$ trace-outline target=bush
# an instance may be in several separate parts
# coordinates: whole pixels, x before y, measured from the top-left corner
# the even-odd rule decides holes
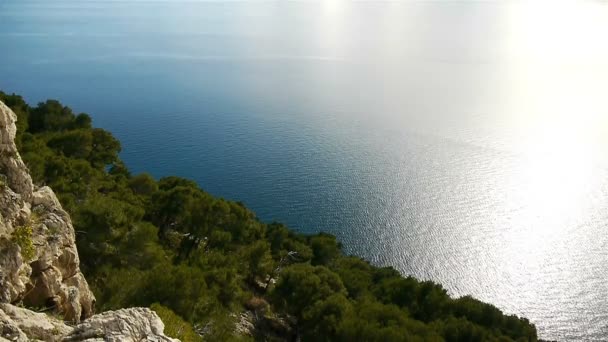
[[[168,336],[179,339],[183,342],[194,342],[203,341],[202,337],[197,334],[189,323],[175,313],[170,309],[157,303],[153,303],[150,308],[157,313],[165,325],[164,333]]]
[[[16,227],[12,235],[12,241],[20,247],[21,257],[22,255],[23,260],[27,262],[33,259],[35,255],[35,249],[32,240],[32,228],[30,224]]]

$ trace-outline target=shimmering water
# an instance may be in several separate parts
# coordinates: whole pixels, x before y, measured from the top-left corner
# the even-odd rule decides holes
[[[177,175],[193,178],[213,194],[245,202],[265,220],[280,220],[304,232],[324,230],[338,235],[348,252],[367,257],[376,264],[391,265],[407,274],[440,282],[454,295],[469,294],[535,321],[543,339],[608,341],[608,173],[606,133],[608,126],[608,5],[604,2],[351,2],[332,0],[321,2],[46,1],[0,0],[0,90],[21,93],[32,103],[51,96],[94,116],[96,124],[113,131],[124,144],[123,157],[134,171],[148,171],[156,176]]]

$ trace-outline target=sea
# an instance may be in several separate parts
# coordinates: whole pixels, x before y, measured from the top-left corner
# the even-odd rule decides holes
[[[302,233],[328,232],[336,235],[347,252],[416,277],[441,283],[452,296],[472,295],[509,313],[525,316],[537,326],[540,338],[563,341],[607,341],[608,329],[608,3],[604,1],[274,1],[0,0],[0,90],[22,94],[32,105],[51,97],[93,117],[95,125],[111,131],[122,143],[121,156],[134,173],[147,172],[158,178],[172,174],[193,179],[213,195],[245,203],[265,222],[279,221]]]

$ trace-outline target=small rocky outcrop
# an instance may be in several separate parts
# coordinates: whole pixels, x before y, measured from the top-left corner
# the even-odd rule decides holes
[[[108,312],[93,316],[95,299],[79,267],[80,263],[75,241],[75,234],[70,217],[63,209],[53,191],[48,187],[35,187],[30,175],[18,152],[14,141],[16,133],[16,115],[0,101],[0,342],[6,341],[177,341],[163,335],[164,325],[156,314],[148,309],[136,308]],[[44,308],[45,313],[35,312],[18,306],[22,304],[26,307]]]
[[[67,341],[92,341],[96,339],[103,339],[103,341],[115,342],[124,341],[148,341],[169,342],[178,340],[166,337],[163,333],[164,325],[156,313],[147,308],[130,308],[106,312],[96,315],[83,322],[68,334],[65,339]]]
[[[76,342],[84,341],[131,342],[147,341],[162,342],[173,342],[179,340],[168,338],[163,334],[164,326],[162,322],[154,312],[146,308],[133,308],[107,312],[95,315],[75,326],[68,325],[63,321],[43,313],[38,313],[8,304],[0,304],[0,342],[9,341],[15,341],[22,342],[34,340],[53,342],[57,341]]]
[[[39,313],[23,308],[14,306],[10,304],[0,304],[0,340],[5,339],[11,341],[27,341],[31,340],[54,341],[60,341],[63,336],[67,336],[73,329],[67,325],[63,321],[43,313]]]

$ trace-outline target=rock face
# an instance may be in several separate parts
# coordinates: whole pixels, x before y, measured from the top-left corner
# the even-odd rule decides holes
[[[0,302],[9,303],[22,302],[31,307],[51,307],[71,321],[77,322],[93,315],[95,299],[79,268],[79,260],[75,242],[75,235],[69,215],[64,211],[52,190],[48,187],[36,188],[33,183],[26,167],[19,155],[14,142],[16,131],[15,123],[16,115],[0,101]]]
[[[0,341],[28,341],[33,340],[56,341],[177,341],[163,335],[164,325],[156,314],[148,309],[136,308],[104,313],[94,316],[95,298],[79,268],[79,258],[75,241],[75,234],[70,217],[63,209],[53,191],[47,187],[35,187],[30,175],[17,150],[14,140],[16,133],[16,115],[0,101]],[[65,322],[44,313],[39,313],[14,305],[22,303],[27,307],[42,308],[61,317]]]

